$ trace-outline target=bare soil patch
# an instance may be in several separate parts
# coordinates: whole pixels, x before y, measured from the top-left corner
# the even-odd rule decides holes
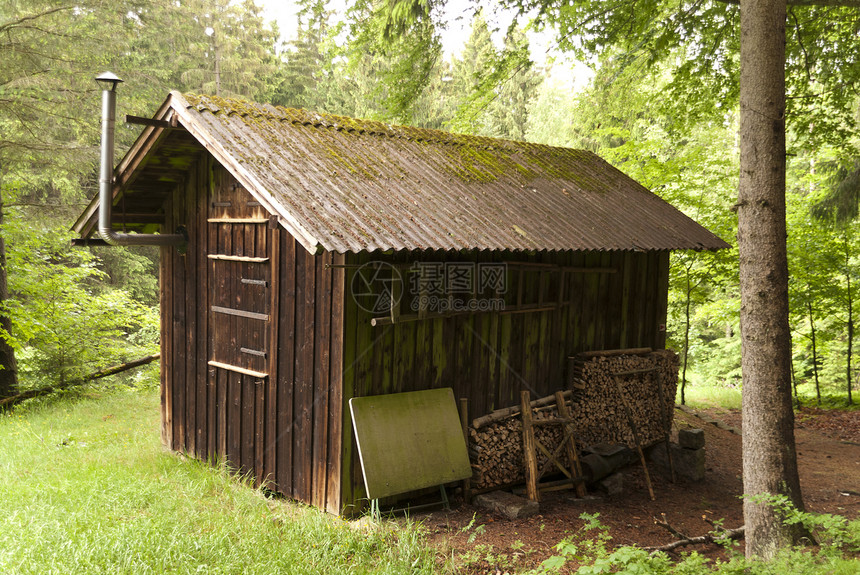
[[[703,535],[712,529],[702,516],[731,528],[742,525],[742,473],[740,415],[738,410],[712,409],[692,413],[675,409],[675,428],[703,428],[706,435],[706,477],[700,482],[679,481],[673,485],[666,474],[651,468],[656,501],[650,501],[640,465],[632,465],[624,469],[624,493],[620,496],[576,499],[572,490],[542,494],[541,515],[519,520],[508,520],[454,498],[451,512],[438,511],[419,516],[430,532],[432,541],[441,548],[465,558],[464,573],[498,573],[535,566],[554,553],[554,546],[564,538],[575,534],[583,526],[582,513],[599,514],[600,522],[609,527],[613,544],[648,546],[665,544],[674,540],[673,536],[653,522],[662,516],[676,529],[689,536]],[[860,516],[860,411],[841,411],[804,408],[798,415],[796,435],[801,482],[807,511],[837,514],[853,519]],[[697,551],[715,558],[723,553],[720,549],[699,547]]]

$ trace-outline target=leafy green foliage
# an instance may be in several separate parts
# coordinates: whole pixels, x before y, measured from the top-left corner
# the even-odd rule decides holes
[[[89,252],[71,248],[71,232],[49,227],[37,228],[14,219],[2,230],[10,245],[8,250],[10,299],[5,302],[5,309],[12,321],[11,341],[19,354],[19,370],[28,387],[64,383],[78,378],[104,367],[153,353],[157,350],[159,332],[157,308],[144,306],[133,299],[124,291],[103,284],[104,274],[97,267],[98,262]]]
[[[99,110],[98,88],[92,78],[107,68],[124,78],[118,114],[150,115],[170,89],[213,92],[262,99],[271,88],[276,31],[263,22],[260,9],[253,1],[187,0],[167,3],[150,0],[119,1],[89,0],[66,5],[40,0],[0,1],[0,150],[0,195],[4,209],[2,230],[8,251],[9,296],[0,309],[13,322],[3,337],[15,346],[24,387],[68,381],[105,366],[153,352],[158,340],[156,253],[111,247],[102,263],[85,251],[70,250],[68,225],[95,192]],[[119,152],[136,138],[140,130],[119,123],[117,133]]]
[[[455,91],[463,98],[449,126],[453,131],[519,140],[525,140],[528,125],[529,115],[536,88],[541,83],[530,59],[528,42],[523,31],[512,27],[506,35],[504,48],[499,52],[494,47],[488,25],[480,11],[474,18],[470,37],[463,50],[462,57],[454,62]]]
[[[544,561],[538,573],[572,572],[578,575],[620,574],[633,575],[698,575],[706,573],[729,575],[777,575],[786,573],[812,575],[850,574],[856,569],[856,561],[853,556],[860,548],[860,520],[850,521],[842,517],[798,512],[791,506],[786,496],[763,498],[778,508],[786,522],[804,524],[819,536],[820,544],[817,548],[792,548],[784,550],[772,561],[749,560],[734,552],[730,542],[725,542],[729,555],[729,559],[713,561],[694,552],[683,554],[679,560],[672,560],[664,552],[650,552],[640,548],[623,546],[612,549],[608,546],[611,540],[597,515],[582,514],[585,524],[580,531],[556,545],[556,554]]]

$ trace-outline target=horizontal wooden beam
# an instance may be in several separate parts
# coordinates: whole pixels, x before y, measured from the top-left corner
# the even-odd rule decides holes
[[[241,224],[268,224],[269,220],[268,218],[210,218],[206,221],[209,223],[218,223]]]
[[[267,378],[269,374],[265,373],[243,368],[220,362],[211,360],[207,362],[209,366],[219,368],[254,377],[261,379]]]
[[[267,352],[265,351],[242,347],[239,352],[246,354],[258,357],[267,358]]]
[[[232,261],[242,262],[259,263],[264,263],[269,261],[269,257],[255,257],[235,256],[223,254],[209,254],[208,258],[213,260]]]
[[[269,321],[270,315],[266,314],[237,309],[218,306],[211,306],[211,311],[218,313],[252,319],[265,321]]]
[[[126,123],[140,125],[149,126],[166,129],[182,129],[182,126],[174,121],[168,121],[130,115],[126,115]]]

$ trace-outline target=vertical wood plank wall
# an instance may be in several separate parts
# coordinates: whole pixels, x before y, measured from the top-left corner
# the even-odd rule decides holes
[[[161,266],[162,356],[162,439],[167,446],[205,460],[226,459],[235,467],[288,496],[336,513],[341,511],[341,454],[343,339],[331,335],[343,331],[344,269],[330,265],[343,263],[343,256],[328,254],[313,256],[278,226],[268,224],[268,216],[222,167],[206,156],[193,169],[166,207],[168,230],[184,225],[190,238],[185,254],[174,248],[162,248]]]
[[[354,266],[376,259],[404,263],[418,260],[443,261],[451,255],[310,254],[285,231],[267,221],[268,216],[221,166],[208,156],[201,159],[166,207],[168,232],[185,225],[190,239],[185,253],[162,247],[161,269],[162,354],[162,439],[173,449],[210,461],[222,458],[283,494],[336,513],[347,512],[363,497],[362,481],[346,402],[351,397],[452,386],[458,397],[469,397],[472,415],[515,404],[523,388],[542,396],[565,387],[567,356],[582,350],[665,345],[665,333],[658,328],[666,322],[669,252],[620,252],[456,255],[458,261],[525,261],[566,266],[615,268],[616,273],[571,274],[566,284],[571,302],[551,311],[515,313],[478,313],[372,327],[370,314],[357,306],[350,289]],[[543,289],[537,273],[524,280],[525,291]],[[209,256],[221,254],[254,260],[215,260]]]
[[[669,265],[669,253],[661,252],[546,253],[529,256],[515,254],[459,256],[459,261],[514,261],[584,268],[614,268],[615,273],[571,273],[566,287],[571,303],[549,311],[513,313],[482,313],[435,318],[371,327],[371,314],[355,303],[349,291],[356,267],[375,259],[401,265],[417,261],[447,261],[450,257],[443,254],[389,255],[349,254],[347,260],[343,387],[345,398],[452,386],[456,397],[469,397],[471,417],[518,403],[521,390],[529,390],[533,396],[545,396],[566,387],[567,357],[581,351],[638,347],[664,348]],[[344,413],[343,503],[348,511],[365,496],[348,413]],[[533,273],[524,280],[524,290],[538,290],[539,276]]]

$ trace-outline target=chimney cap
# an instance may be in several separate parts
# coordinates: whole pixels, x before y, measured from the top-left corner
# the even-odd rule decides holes
[[[116,89],[117,84],[121,83],[124,81],[110,71],[106,71],[101,74],[94,79],[97,81],[106,84],[110,83],[111,87],[110,88],[112,91]]]

